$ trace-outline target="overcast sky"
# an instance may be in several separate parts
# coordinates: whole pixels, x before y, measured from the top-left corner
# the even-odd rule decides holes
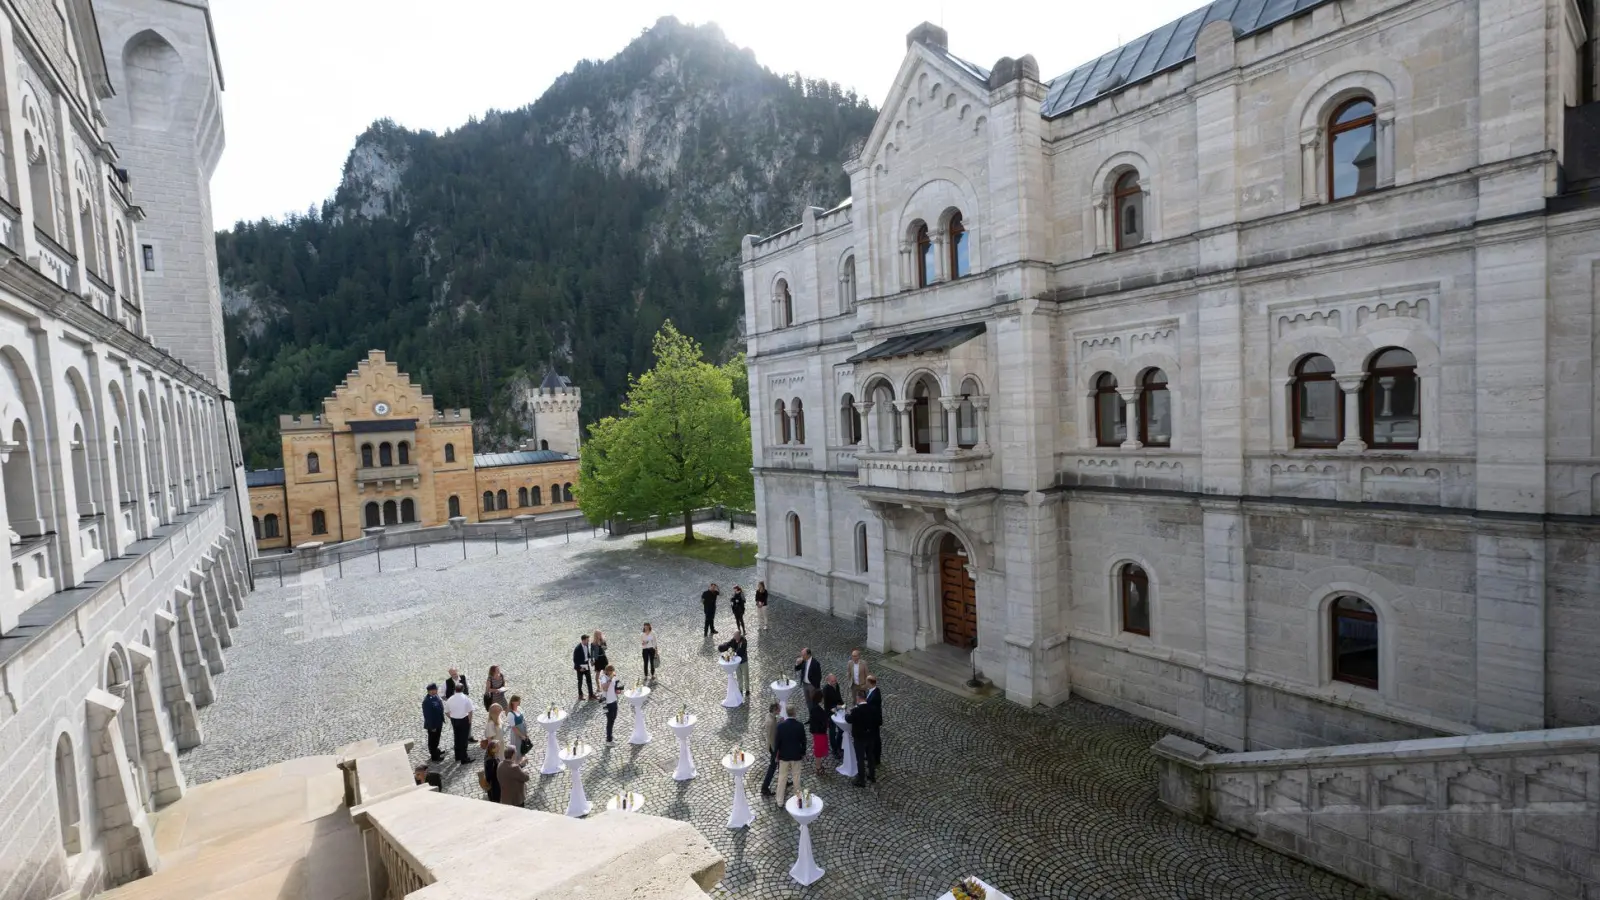
[[[881,0],[807,0],[801,3],[717,0],[211,0],[226,87],[223,95],[227,146],[213,183],[216,224],[228,228],[233,222],[301,211],[331,195],[353,140],[370,122],[385,116],[413,129],[448,130],[489,109],[513,109],[535,100],[553,80],[583,58],[609,59],[664,14],[692,23],[716,22],[733,43],[748,48],[770,69],[838,82],[880,105],[904,54],[904,34],[925,19],[949,30],[951,52],[987,67],[1004,55],[1034,54],[1048,79],[1205,4],[1203,0],[1024,0],[1018,3]]]

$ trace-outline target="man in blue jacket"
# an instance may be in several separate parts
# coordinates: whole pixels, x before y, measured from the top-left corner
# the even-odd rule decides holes
[[[427,694],[422,702],[424,726],[428,736],[428,748],[430,760],[434,762],[442,761],[443,757],[440,751],[440,742],[445,716],[443,702],[439,696],[437,683],[430,683],[427,687]]]

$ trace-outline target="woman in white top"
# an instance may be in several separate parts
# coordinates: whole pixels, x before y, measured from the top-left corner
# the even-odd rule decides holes
[[[657,639],[656,634],[653,630],[651,623],[647,622],[643,626],[641,641],[644,667],[644,677],[654,683],[657,664]]]
[[[620,686],[616,675],[614,666],[608,665],[604,669],[599,681],[599,687],[603,695],[606,715],[606,743],[613,743],[613,730],[618,711],[618,693]]]
[[[507,746],[507,734],[509,730],[510,720],[499,703],[494,703],[489,708],[488,720],[485,726],[483,741],[496,743],[502,747]]]

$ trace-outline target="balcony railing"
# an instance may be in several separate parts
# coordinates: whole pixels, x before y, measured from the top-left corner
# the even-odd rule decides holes
[[[18,610],[22,612],[57,591],[54,575],[54,562],[55,540],[52,534],[25,539],[9,548],[13,583]]]
[[[356,480],[358,484],[377,484],[387,482],[398,482],[416,480],[420,475],[420,470],[417,464],[389,466],[363,467],[356,469]]]
[[[812,463],[813,454],[811,447],[796,445],[782,445],[766,448],[765,455],[770,466],[781,468],[809,468]]]
[[[992,453],[973,450],[962,450],[955,453],[903,454],[891,452],[857,452],[858,485],[865,488],[956,494],[998,486],[998,473],[994,470]]]

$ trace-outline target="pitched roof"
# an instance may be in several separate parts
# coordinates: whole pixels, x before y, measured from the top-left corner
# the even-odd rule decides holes
[[[1229,20],[1237,39],[1267,29],[1330,1],[1326,0],[1215,0],[1208,5],[1053,79],[1040,113],[1048,119],[1094,102],[1101,97],[1179,66],[1195,58],[1197,36],[1205,25],[1218,20]]]
[[[250,470],[246,472],[246,478],[247,488],[253,487],[280,486],[285,484],[285,470],[281,468],[276,469],[256,470]]]
[[[557,374],[553,369],[548,371],[540,385],[541,388],[550,389],[571,387],[572,383],[570,378]]]
[[[474,468],[488,468],[545,463],[576,459],[558,451],[548,450],[523,450],[510,452],[474,454]]]
[[[987,327],[983,322],[903,335],[889,339],[850,357],[846,362],[855,363],[904,356],[925,352],[948,350],[984,333]]]

